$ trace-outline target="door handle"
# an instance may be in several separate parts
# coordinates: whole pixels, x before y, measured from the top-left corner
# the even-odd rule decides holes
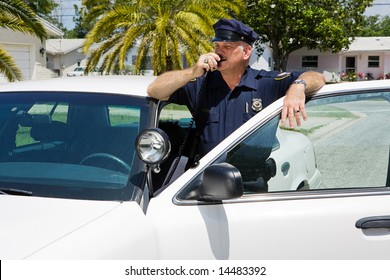
[[[390,216],[375,216],[371,217],[366,217],[358,220],[355,225],[358,228],[364,229],[377,228],[381,228],[390,229]]]

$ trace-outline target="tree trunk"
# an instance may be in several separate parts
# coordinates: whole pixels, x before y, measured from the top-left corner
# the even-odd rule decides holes
[[[273,69],[278,71],[282,72],[286,71],[288,58],[290,56],[286,53],[281,53],[277,50],[273,52],[273,57],[274,65]]]

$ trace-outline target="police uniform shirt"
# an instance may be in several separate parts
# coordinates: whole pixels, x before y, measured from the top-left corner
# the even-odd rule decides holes
[[[292,82],[297,79],[302,72],[297,71],[289,73],[282,73],[275,71],[255,70],[248,66],[239,84],[231,91],[219,71],[209,72],[206,78],[202,77],[190,82],[185,86],[181,88],[171,95],[169,102],[186,105],[194,116],[196,127],[200,136],[203,147],[202,155],[208,152],[240,126],[264,108],[285,94]],[[205,78],[207,85],[203,85],[201,94],[200,90]],[[196,105],[198,109],[195,114]]]

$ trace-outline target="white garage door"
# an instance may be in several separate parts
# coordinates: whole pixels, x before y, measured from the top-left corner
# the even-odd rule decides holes
[[[23,77],[23,80],[27,80],[31,79],[31,73],[30,52],[30,45],[16,44],[4,44],[5,49],[14,60],[17,65],[22,73]],[[0,73],[1,79],[4,79],[4,75]]]

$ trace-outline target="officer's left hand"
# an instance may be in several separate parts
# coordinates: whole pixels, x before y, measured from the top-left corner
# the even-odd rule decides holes
[[[285,96],[284,103],[282,111],[281,120],[281,124],[286,127],[286,121],[288,117],[289,125],[292,128],[294,128],[294,119],[298,127],[301,125],[301,116],[306,122],[307,118],[305,107],[305,89],[304,85],[300,84],[292,84],[288,90]]]

